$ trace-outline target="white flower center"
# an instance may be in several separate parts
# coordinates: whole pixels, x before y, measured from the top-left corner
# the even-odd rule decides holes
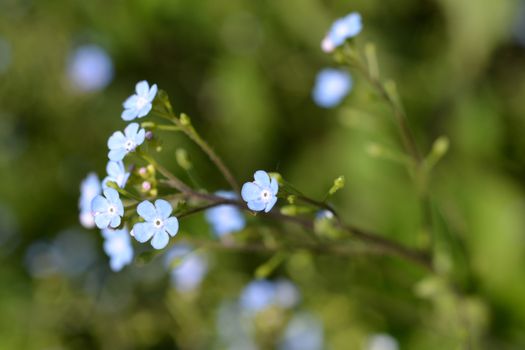
[[[117,211],[115,206],[114,205],[110,205],[108,208],[108,213],[111,214],[115,214]]]
[[[148,102],[148,101],[145,97],[141,96],[139,96],[136,103],[136,108],[138,109],[142,109]]]
[[[271,198],[271,192],[267,189],[263,189],[260,194],[261,198],[264,202],[268,202]]]
[[[134,150],[136,145],[135,144],[132,140],[128,139],[125,144],[125,150],[129,152]]]
[[[163,221],[161,219],[157,218],[156,218],[153,223],[154,227],[158,229],[162,227],[163,225]]]

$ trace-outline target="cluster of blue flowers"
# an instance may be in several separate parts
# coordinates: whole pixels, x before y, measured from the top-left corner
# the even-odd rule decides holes
[[[331,108],[339,105],[352,89],[352,80],[349,73],[340,69],[324,68],[317,75],[314,87],[312,91],[312,98],[317,105],[324,108]],[[333,52],[336,48],[344,44],[346,40],[350,39],[358,35],[362,29],[361,17],[359,13],[353,12],[346,16],[335,21],[326,35],[321,44],[322,50],[328,53]]]

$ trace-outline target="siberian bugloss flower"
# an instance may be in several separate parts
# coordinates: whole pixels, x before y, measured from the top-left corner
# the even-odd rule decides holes
[[[148,201],[144,201],[139,204],[137,208],[137,213],[146,221],[135,224],[133,228],[134,237],[140,242],[143,243],[151,239],[151,244],[154,249],[162,249],[168,244],[169,236],[174,236],[177,234],[179,226],[178,219],[170,216],[173,210],[171,205],[166,201],[161,199],[155,200],[155,205]]]
[[[275,282],[263,279],[251,281],[244,289],[240,298],[240,305],[245,311],[252,312],[258,312],[271,306],[277,306],[284,309],[293,308],[298,302],[300,297],[299,292],[295,285],[291,282],[285,279],[281,279]]]
[[[69,58],[68,71],[68,77],[76,89],[87,92],[96,91],[106,87],[111,81],[113,77],[113,64],[111,59],[107,52],[102,48],[96,45],[85,45],[76,49]]]
[[[324,333],[322,324],[318,318],[309,313],[302,312],[293,316],[293,317],[289,322],[284,332],[283,337],[278,347],[278,350],[320,350],[324,349]]]
[[[101,193],[101,187],[99,179],[95,173],[89,173],[87,177],[82,181],[81,186],[81,194],[79,200],[79,220],[82,226],[86,228],[91,228],[95,227],[95,223],[93,214],[91,208],[91,203],[94,198]]]
[[[181,292],[189,292],[195,290],[201,283],[208,270],[208,265],[207,261],[203,255],[192,251],[190,246],[185,245],[175,245],[166,255],[166,262],[170,269],[171,281],[176,289]],[[181,259],[180,263],[173,267],[172,267],[174,259]]]
[[[205,215],[206,219],[211,225],[213,230],[218,236],[222,236],[226,234],[242,230],[245,226],[245,219],[240,210],[236,206],[225,204],[206,210]],[[219,191],[214,194],[220,197],[227,199],[237,199],[237,195],[235,193],[227,191]]]
[[[110,259],[110,268],[116,272],[120,271],[124,266],[128,265],[132,262],[134,253],[130,238],[129,232],[127,228],[124,228],[120,230],[114,230],[106,229],[102,230],[102,234],[105,240],[103,247],[105,252]]]
[[[156,96],[157,90],[157,85],[153,84],[150,89],[148,81],[142,81],[136,84],[136,93],[128,98],[123,104],[124,110],[121,116],[123,120],[128,121],[132,120],[136,118],[141,118],[145,116],[149,113],[152,108],[152,102]]]
[[[115,131],[112,135],[108,140],[108,145],[109,151],[108,155],[109,159],[116,162],[120,161],[129,153],[133,151],[140,145],[144,142],[145,136],[145,131],[142,127],[139,131],[139,124],[135,123],[130,123],[125,129],[123,134],[121,131]]]
[[[318,73],[312,95],[315,103],[321,107],[328,108],[334,107],[339,104],[347,95],[352,87],[352,80],[350,74],[343,70],[327,68],[322,70]]]
[[[244,201],[246,201],[249,208],[254,211],[262,211],[269,212],[273,207],[277,201],[278,183],[276,179],[269,176],[267,172],[259,170],[254,173],[254,181],[245,183],[242,188],[241,195]]]
[[[356,12],[352,12],[346,16],[335,21],[326,35],[321,44],[323,51],[327,52],[331,52],[337,47],[341,45],[348,39],[354,37],[362,31],[362,25],[361,18],[360,14]]]
[[[115,182],[120,188],[124,188],[129,177],[130,173],[126,171],[123,161],[109,161],[106,168],[107,175],[102,182],[103,188],[108,188],[107,183],[110,182]]]
[[[103,192],[104,196],[98,194],[92,201],[91,207],[95,220],[96,226],[101,229],[105,229],[109,227],[114,228],[118,227],[121,222],[121,218],[124,214],[124,210],[122,202],[120,199],[119,194],[114,188],[106,188]]]

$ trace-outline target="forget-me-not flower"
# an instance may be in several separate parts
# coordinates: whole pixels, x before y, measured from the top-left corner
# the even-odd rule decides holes
[[[192,251],[191,247],[186,245],[175,245],[166,255],[166,262],[170,268],[171,280],[176,289],[181,292],[189,292],[195,290],[200,285],[208,270],[208,265],[207,261],[203,255]],[[174,259],[181,259],[180,263],[175,267],[171,267],[172,263]]]
[[[249,208],[254,211],[262,211],[269,212],[277,201],[278,183],[276,179],[269,176],[267,172],[259,170],[254,173],[254,181],[245,183],[242,188],[241,195],[244,201],[246,201]]]
[[[353,12],[342,18],[338,19],[333,23],[331,27],[321,44],[323,51],[327,52],[331,52],[337,47],[343,44],[346,40],[355,36],[360,33],[362,29],[362,25],[360,13]]]
[[[114,230],[106,229],[102,230],[102,234],[105,240],[103,247],[105,252],[110,259],[110,268],[115,272],[120,271],[124,266],[128,265],[132,262],[134,253],[130,238],[129,232],[127,228],[124,228],[119,230]]]
[[[111,81],[113,77],[113,64],[111,58],[104,49],[96,45],[85,45],[76,49],[69,58],[68,71],[68,76],[74,87],[79,90],[88,92],[100,90],[108,85]]]
[[[214,231],[218,236],[222,236],[226,234],[242,230],[245,226],[245,219],[240,210],[236,206],[226,204],[208,209],[205,213],[206,220],[210,223]],[[237,195],[235,193],[228,191],[219,191],[214,194],[220,197],[227,199],[237,199]]]
[[[280,343],[278,349],[281,350],[323,350],[324,337],[322,324],[318,318],[309,313],[301,312],[294,316],[289,322],[284,332],[283,338]]]
[[[98,194],[93,200],[91,206],[95,221],[96,226],[101,229],[105,229],[109,227],[114,228],[118,227],[121,222],[121,218],[124,214],[124,210],[122,202],[120,199],[119,194],[114,188],[106,188],[103,192],[104,196]]]
[[[144,142],[145,136],[145,131],[142,127],[139,131],[139,124],[135,123],[130,123],[125,129],[123,134],[121,131],[115,131],[112,135],[108,140],[108,146],[109,150],[108,156],[110,160],[115,161],[120,161],[129,153],[133,151],[140,145]]]
[[[173,209],[169,202],[161,199],[155,200],[155,205],[148,201],[144,201],[139,204],[137,208],[137,213],[146,221],[135,224],[133,230],[135,238],[140,242],[143,243],[151,239],[151,245],[156,249],[162,249],[168,244],[169,236],[174,236],[177,234],[179,226],[178,219],[170,216]]]
[[[86,228],[91,228],[95,227],[95,223],[93,214],[91,208],[91,203],[94,198],[101,193],[101,187],[99,179],[95,173],[89,173],[87,177],[82,181],[81,186],[81,194],[79,200],[79,208],[80,212],[79,216],[79,220],[82,226]]]
[[[130,173],[126,171],[123,161],[109,161],[106,168],[107,175],[102,182],[103,188],[108,188],[107,183],[110,182],[115,182],[120,188],[124,188],[130,175]]]
[[[312,92],[312,96],[316,104],[321,107],[328,108],[334,107],[339,104],[347,95],[352,87],[352,80],[350,74],[343,70],[327,68],[320,71],[317,76],[314,88]]]
[[[142,81],[136,84],[136,93],[128,98],[123,104],[124,110],[121,116],[123,120],[128,121],[132,120],[136,118],[141,118],[145,116],[149,113],[152,108],[152,102],[156,96],[157,90],[157,85],[153,84],[150,89],[148,81]]]
[[[252,312],[257,312],[272,306],[277,306],[286,309],[294,307],[298,302],[300,297],[299,292],[293,283],[285,279],[281,279],[275,282],[263,279],[251,281],[244,289],[240,298],[240,305],[245,311]]]

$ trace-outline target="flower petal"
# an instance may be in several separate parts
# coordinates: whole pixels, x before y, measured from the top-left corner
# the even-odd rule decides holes
[[[275,178],[271,178],[270,187],[271,191],[273,195],[277,195],[279,186],[278,183],[278,182]]]
[[[127,98],[125,102],[123,103],[123,107],[126,109],[130,109],[136,106],[138,98],[138,96],[136,95],[131,95],[131,96]]]
[[[164,226],[165,230],[169,233],[169,235],[173,237],[174,236],[177,234],[179,227],[178,219],[175,217],[171,217],[164,221]]]
[[[134,141],[137,146],[141,145],[144,141],[145,137],[145,131],[144,129],[140,129],[136,135]]]
[[[171,205],[167,201],[162,199],[159,199],[155,201],[155,203],[156,211],[163,220],[167,219],[171,214],[173,209]]]
[[[250,201],[246,204],[248,204],[248,208],[254,211],[261,211],[265,208],[265,204],[263,201],[259,200],[252,200],[254,201]]]
[[[145,116],[150,112],[152,108],[152,104],[151,103],[147,103],[145,106],[138,111],[138,117],[141,118]]]
[[[127,153],[127,151],[123,148],[119,148],[121,149],[114,149],[108,152],[108,158],[113,161],[120,161],[124,158]]]
[[[109,161],[106,167],[106,169],[107,175],[108,175],[113,178],[117,178],[123,171],[120,169],[123,169],[123,164],[120,160],[119,162],[113,161]]]
[[[139,96],[145,96],[148,94],[149,90],[149,86],[148,82],[144,80],[145,81],[141,81],[136,84],[136,91]]]
[[[155,84],[153,84],[150,89],[149,92],[148,96],[148,100],[151,102],[153,101],[157,93],[158,89],[157,85]]]
[[[112,134],[108,140],[107,144],[109,149],[116,149],[122,147],[126,141],[124,134],[120,131],[117,131]]]
[[[95,215],[95,222],[96,226],[100,229],[104,229],[107,228],[111,220],[111,216],[110,215],[105,213],[103,213]]]
[[[133,230],[134,236],[137,241],[143,243],[147,241],[152,237],[155,232],[155,231],[152,224],[145,222],[147,223],[138,223],[134,225]]]
[[[139,124],[137,123],[131,123],[125,128],[124,132],[126,136],[126,138],[132,138],[136,135],[139,128]]]
[[[107,199],[100,195],[98,195],[92,200],[91,205],[91,210],[93,213],[106,212],[109,205]]]
[[[157,213],[155,207],[151,202],[147,201],[143,201],[138,205],[137,210],[138,214],[147,221],[154,221],[156,217]]]
[[[108,188],[103,191],[105,197],[107,198],[110,203],[114,204],[118,204],[120,201],[118,191],[112,188]]]
[[[121,217],[117,215],[114,215],[109,225],[110,227],[115,228],[119,226],[121,222]]]
[[[137,116],[137,110],[134,108],[129,108],[131,109],[126,109],[122,112],[121,117],[124,121],[130,121],[136,118]]]
[[[160,230],[155,233],[151,242],[152,247],[156,249],[160,249],[165,248],[169,241],[169,237],[168,235],[165,231],[161,230]]]
[[[268,203],[266,203],[265,211],[266,213],[270,211],[273,207],[277,201],[277,197],[273,197]]]
[[[262,187],[266,187],[270,186],[270,178],[267,172],[260,170],[259,170],[255,172],[254,177],[256,183]]]
[[[252,182],[248,182],[243,185],[241,192],[241,195],[244,201],[248,202],[259,198],[260,196],[261,188]]]

